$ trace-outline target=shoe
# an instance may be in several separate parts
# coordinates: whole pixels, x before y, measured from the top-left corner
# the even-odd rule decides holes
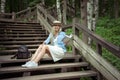
[[[25,66],[25,67],[29,68],[33,68],[38,67],[38,63],[37,63],[33,61],[30,62],[30,63]]]
[[[27,62],[23,65],[21,66],[24,67],[25,67],[33,61],[29,61]]]

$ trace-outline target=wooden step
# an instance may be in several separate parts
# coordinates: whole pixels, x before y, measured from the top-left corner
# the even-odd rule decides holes
[[[31,24],[29,25],[33,24],[31,25],[35,24],[33,25],[38,24],[39,26],[39,23],[33,22],[29,22],[17,21],[8,20],[4,19],[0,19],[0,23],[5,24],[23,24],[21,25],[26,24]]]
[[[24,68],[20,66],[8,67],[6,67],[0,68],[0,74],[10,73],[21,72],[27,72],[36,71],[40,70],[38,71],[43,70],[52,69],[65,68],[63,69],[67,68],[78,67],[87,67],[88,65],[88,63],[86,62],[78,62],[74,63],[62,63],[48,64],[39,64],[39,66],[35,68]]]
[[[2,50],[1,49],[0,54],[4,55],[3,54],[5,55],[6,54],[13,54],[17,53],[18,50],[17,49],[14,49],[10,50]],[[36,51],[36,49],[30,49],[28,50],[32,53]]]
[[[7,55],[5,56],[0,56],[0,64],[9,63],[16,63],[25,62],[31,59],[12,59],[10,58],[14,55]],[[76,58],[80,59],[81,57],[81,55],[75,55],[69,52],[66,52],[63,59],[78,59]],[[41,60],[51,60],[53,59],[46,54]]]
[[[65,79],[70,79],[75,78],[88,77],[95,76],[98,74],[94,71],[88,70],[90,71],[81,71],[71,72],[57,73],[52,74],[38,75],[33,76],[21,77],[16,78],[4,79],[0,79],[3,80],[52,80]]]
[[[0,33],[1,34],[44,34],[42,33],[46,34],[46,31],[44,30],[40,31],[42,30],[36,31],[14,31],[6,30],[2,30]]]
[[[23,38],[19,37],[14,38],[8,37],[4,37],[6,38],[1,38],[0,41],[27,41],[25,40],[29,41],[30,39],[30,41],[37,40],[45,40],[47,38],[45,37],[21,37]]]
[[[24,23],[16,23],[14,24],[8,24],[11,26],[40,26],[40,24],[38,23],[28,23],[30,24]]]
[[[1,45],[14,44],[39,44],[43,42],[45,40],[41,41],[43,40],[39,41],[4,41],[0,42]]]
[[[0,45],[1,48],[5,48],[6,49],[7,47],[7,50],[12,49],[19,49],[17,48],[21,46],[19,45]],[[32,48],[39,48],[37,47],[41,44],[34,44],[32,45],[26,45],[29,49]]]
[[[24,27],[13,27],[5,28],[7,27],[1,28],[0,29],[1,30],[5,30],[3,29],[7,30],[11,30],[15,31],[16,29],[16,31],[27,30],[32,30],[30,31],[35,30],[42,30],[42,28],[33,28],[35,27],[31,28],[32,27],[26,28],[26,26]]]
[[[30,28],[0,28],[0,30],[4,30],[5,29],[5,30],[18,31],[31,31],[35,30],[36,31],[41,30],[43,29],[38,29]]]
[[[48,35],[45,34],[0,34],[0,37],[44,37]]]
[[[40,27],[27,26],[0,26],[0,29],[5,29],[9,30],[10,29],[12,30],[17,29],[37,29],[42,30],[42,27],[38,26]]]

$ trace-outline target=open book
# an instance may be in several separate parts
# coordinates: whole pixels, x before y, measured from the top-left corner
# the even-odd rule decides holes
[[[71,33],[70,35],[66,35],[64,39],[63,40],[64,43],[67,44],[72,40],[73,35]]]

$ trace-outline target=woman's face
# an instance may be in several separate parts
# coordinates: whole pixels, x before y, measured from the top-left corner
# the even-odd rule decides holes
[[[60,26],[58,25],[54,25],[53,27],[55,32],[59,32],[60,28]]]

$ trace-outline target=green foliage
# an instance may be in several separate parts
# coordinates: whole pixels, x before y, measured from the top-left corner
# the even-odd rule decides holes
[[[120,46],[120,18],[116,19],[111,19],[108,17],[103,17],[105,18],[100,18],[97,23],[96,32],[96,33],[108,41],[114,44],[115,45]],[[102,54],[105,59],[106,59],[114,65],[120,70],[120,59],[115,56],[105,49],[103,49],[103,54]]]
[[[72,29],[70,29],[72,28],[68,29],[65,31],[67,35],[73,34],[72,33]],[[72,51],[72,46],[67,46],[67,51]]]
[[[120,40],[120,18],[118,19],[112,19],[105,17],[107,18],[100,18],[97,23],[96,32],[98,34],[110,42],[118,46],[120,46],[120,42],[119,44]]]

